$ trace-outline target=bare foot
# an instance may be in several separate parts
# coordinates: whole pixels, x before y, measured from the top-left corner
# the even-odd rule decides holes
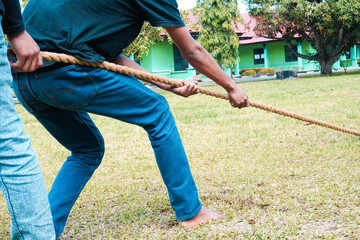
[[[184,228],[191,228],[199,225],[208,221],[212,221],[224,218],[225,216],[225,214],[220,212],[215,212],[205,208],[202,208],[198,214],[192,218],[187,220],[183,221],[180,222],[180,226]]]

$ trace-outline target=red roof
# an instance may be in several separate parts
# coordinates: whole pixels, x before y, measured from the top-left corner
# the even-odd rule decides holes
[[[279,39],[274,39],[263,37],[257,36],[254,30],[255,30],[256,24],[256,19],[250,16],[249,13],[242,13],[241,16],[243,20],[243,24],[239,23],[237,23],[237,29],[242,33],[243,33],[240,38],[240,44],[242,45],[260,43],[273,41],[277,41]]]
[[[254,30],[256,26],[256,19],[251,17],[248,13],[244,13],[240,15],[242,16],[243,22],[242,24],[240,21],[235,24],[234,28],[235,32],[239,35],[240,39],[240,44],[243,45],[251,44],[268,42],[272,41],[276,41],[279,39],[270,39],[272,38],[261,37],[257,36]],[[200,31],[201,27],[198,23],[198,15],[195,15],[193,11],[189,11],[188,16],[188,22],[187,27],[189,28],[189,32],[191,33],[195,33]]]

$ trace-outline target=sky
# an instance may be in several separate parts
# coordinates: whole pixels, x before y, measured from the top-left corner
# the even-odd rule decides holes
[[[184,10],[190,9],[196,6],[196,0],[177,0],[177,1],[179,8],[179,9]],[[246,7],[242,2],[242,0],[238,0],[238,6],[241,13],[247,12],[246,11]]]

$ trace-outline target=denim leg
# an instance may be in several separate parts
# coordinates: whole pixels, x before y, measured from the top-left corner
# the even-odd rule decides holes
[[[9,66],[6,55],[7,49],[4,43],[2,31],[0,26],[0,125],[0,188],[6,200],[8,209],[11,215],[12,226],[11,229],[11,235],[12,239],[45,239],[43,240],[55,239],[55,235],[46,188],[42,173],[35,153],[31,147],[31,139],[23,132],[23,124],[14,107],[11,94],[11,83],[12,79]]]

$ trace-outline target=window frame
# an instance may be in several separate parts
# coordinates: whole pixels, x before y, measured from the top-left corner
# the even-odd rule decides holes
[[[265,63],[265,59],[264,48],[254,48],[253,51],[253,55],[254,65],[260,65]],[[259,58],[256,58],[256,56],[259,56]]]
[[[296,62],[298,61],[298,57],[297,56],[293,54],[289,46],[288,45],[284,45],[285,63],[286,62]]]

